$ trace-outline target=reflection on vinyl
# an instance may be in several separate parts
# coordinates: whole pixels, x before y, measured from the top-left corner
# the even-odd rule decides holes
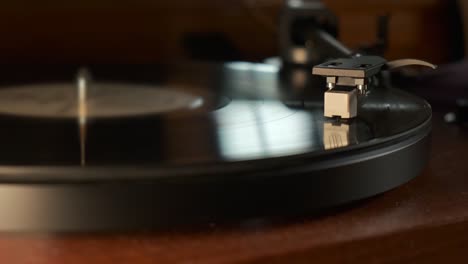
[[[332,149],[345,147],[354,143],[355,144],[357,140],[355,137],[356,134],[355,125],[354,123],[349,124],[345,122],[339,122],[327,121],[323,123],[323,143],[325,149]]]

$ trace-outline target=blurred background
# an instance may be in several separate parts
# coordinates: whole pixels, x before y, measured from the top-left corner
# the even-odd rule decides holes
[[[53,0],[38,1],[21,0],[17,1],[1,1],[0,6],[0,60],[4,63],[38,62],[43,63],[149,63],[195,59],[218,60],[243,60],[258,61],[278,53],[278,19],[283,0],[275,0],[98,0],[65,1]],[[389,35],[389,45],[385,55],[387,59],[413,57],[441,64],[463,59],[465,49],[464,32],[468,31],[464,18],[468,17],[468,0],[362,0],[358,1],[340,0],[323,0],[339,20],[339,39],[351,48],[357,48],[375,42],[377,26],[376,20],[379,15],[390,14]]]

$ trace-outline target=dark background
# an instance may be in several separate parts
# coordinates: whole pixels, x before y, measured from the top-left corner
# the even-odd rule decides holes
[[[282,0],[178,0],[153,1],[149,0],[92,0],[70,1],[50,0],[42,1],[22,0],[18,1],[1,1],[0,6],[0,63],[41,62],[46,63],[140,63],[182,60],[207,56],[211,59],[231,59],[258,60],[277,54],[277,22]],[[378,15],[391,14],[390,40],[386,58],[391,59],[409,57],[418,58],[441,64],[459,59],[463,56],[463,29],[457,2],[438,0],[363,0],[359,1],[337,0],[325,0],[326,5],[339,17],[340,39],[351,48],[374,42],[376,33],[376,19]],[[461,6],[467,5],[465,0],[460,0]]]

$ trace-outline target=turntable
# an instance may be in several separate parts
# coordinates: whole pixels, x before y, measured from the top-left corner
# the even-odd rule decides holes
[[[86,68],[51,66],[4,66],[2,72],[11,79],[3,82],[0,91],[0,138],[2,149],[0,157],[0,230],[35,230],[58,231],[143,229],[243,218],[307,213],[373,196],[401,185],[419,174],[428,159],[431,122],[431,107],[424,100],[391,86],[386,75],[387,70],[409,64],[431,65],[418,61],[387,62],[382,57],[358,55],[344,48],[323,25],[314,24],[301,33],[305,40],[320,43],[320,51],[293,43],[286,43],[294,20],[306,16],[313,19],[318,7],[286,8],[282,25],[282,65],[271,63],[229,62],[222,64],[196,64],[108,66],[92,65]],[[326,61],[323,57],[342,59]]]

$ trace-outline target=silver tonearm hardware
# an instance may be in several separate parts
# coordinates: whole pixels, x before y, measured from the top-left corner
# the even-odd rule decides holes
[[[427,62],[415,59],[404,59],[388,62],[384,58],[377,56],[357,56],[350,58],[344,58],[331,60],[313,67],[312,74],[326,77],[328,91],[325,92],[324,99],[324,116],[329,117],[338,117],[347,119],[356,117],[358,112],[358,101],[359,97],[365,96],[371,87],[377,85],[379,73],[384,70],[391,70],[405,66],[416,65],[429,67],[435,69],[436,66]]]

